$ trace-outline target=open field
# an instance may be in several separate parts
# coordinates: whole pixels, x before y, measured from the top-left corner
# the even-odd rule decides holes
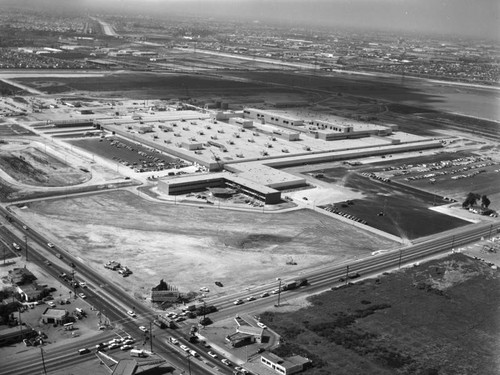
[[[312,359],[316,366],[308,374],[336,374],[340,375],[355,374],[437,374],[444,375],[467,374],[497,374],[500,364],[498,359],[500,326],[498,318],[500,294],[500,276],[498,270],[493,270],[485,263],[460,254],[455,254],[445,258],[431,261],[416,268],[408,268],[378,278],[363,281],[309,298],[312,305],[293,312],[280,313],[275,311],[261,314],[262,321],[283,336],[281,341],[285,344],[275,351],[279,355],[301,354]]]
[[[386,239],[360,230],[350,225],[307,210],[303,210],[280,214],[227,211],[206,207],[202,209],[196,206],[180,206],[149,201],[125,191],[117,191],[90,196],[30,203],[22,210],[11,208],[31,226],[36,226],[54,242],[96,269],[100,269],[115,282],[141,299],[147,296],[149,288],[155,285],[162,279],[184,291],[197,291],[200,285],[213,285],[216,280],[224,284],[223,292],[233,291],[272,280],[278,275],[295,277],[301,269],[366,255],[375,250],[395,248],[396,244]],[[112,259],[118,259],[135,273],[124,280],[118,273],[103,269],[103,264]],[[285,265],[291,256],[298,266]]]
[[[198,100],[212,101],[216,97],[229,99],[233,96],[250,98],[254,96],[261,102],[268,92],[284,95],[298,91],[293,89],[279,88],[263,83],[254,83],[244,80],[231,78],[227,79],[219,75],[208,75],[172,73],[117,73],[98,77],[86,77],[82,79],[77,77],[66,78],[60,77],[50,77],[49,79],[41,77],[35,78],[15,78],[16,81],[41,90],[49,94],[80,91],[89,92],[93,95],[106,96],[116,96],[119,91],[121,96],[126,96],[138,99],[156,98],[189,98],[194,97]]]

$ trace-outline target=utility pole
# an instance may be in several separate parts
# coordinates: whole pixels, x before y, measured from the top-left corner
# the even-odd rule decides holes
[[[152,332],[152,324],[151,320],[149,324],[150,326],[150,331],[149,329],[150,335],[150,350],[152,354],[153,352],[153,342],[152,337],[153,339]]]
[[[43,352],[43,348],[41,347],[40,346],[42,361],[43,368],[43,372],[45,375],[47,374],[46,369],[44,358]]]
[[[281,280],[282,282],[281,278],[277,278],[278,282],[279,280],[278,296],[278,301],[276,307],[279,307],[280,306],[280,302],[281,288]]]

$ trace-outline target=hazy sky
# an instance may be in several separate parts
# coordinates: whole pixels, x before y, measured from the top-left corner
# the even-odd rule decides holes
[[[29,3],[39,5],[49,3],[55,3],[64,8],[73,6],[88,7],[90,11],[99,7],[115,8],[137,12],[158,14],[163,13],[251,19],[265,21],[281,20],[291,23],[322,25],[335,27],[356,27],[452,34],[459,35],[500,39],[500,0],[16,0],[16,4]],[[4,2],[14,0],[0,0],[0,4]]]

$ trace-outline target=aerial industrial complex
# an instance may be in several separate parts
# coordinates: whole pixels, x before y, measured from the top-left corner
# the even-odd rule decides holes
[[[169,5],[167,19],[141,13],[155,8],[152,1],[139,12],[90,14],[92,6],[71,13],[72,3],[51,11],[50,1],[0,5],[0,94],[0,247],[4,251],[0,272],[0,374],[87,375],[171,375],[396,374],[400,375],[493,374],[498,369],[500,225],[497,213],[500,199],[500,124],[498,120],[498,48],[484,41],[474,45],[467,41],[384,33],[341,33],[332,29],[289,27],[257,21],[240,23],[235,19],[176,17]]]

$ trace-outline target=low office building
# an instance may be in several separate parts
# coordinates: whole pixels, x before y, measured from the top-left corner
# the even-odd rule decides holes
[[[307,365],[311,362],[309,359],[299,356],[294,356],[284,359],[276,355],[271,353],[266,352],[261,354],[261,363],[268,367],[272,369],[276,372],[280,374],[287,375],[294,374],[303,371]]]
[[[224,188],[228,187],[262,201],[266,204],[278,204],[281,200],[281,194],[278,190],[256,183],[252,181],[229,174],[223,173],[218,174],[185,176],[158,181],[158,188],[160,192],[170,195],[177,195],[203,191],[209,188]]]
[[[42,298],[46,289],[42,287],[35,282],[32,283],[23,285],[21,285],[16,287],[17,291],[21,296],[22,300],[29,302],[36,301]]]
[[[33,328],[25,326],[15,326],[17,327],[6,328],[0,330],[0,347],[3,346],[9,345],[20,342],[24,339],[28,339],[38,336],[37,332]]]
[[[262,123],[267,123],[275,125],[286,126],[301,126],[304,124],[304,120],[283,114],[279,114],[274,112],[259,109],[249,108],[245,108],[243,111],[245,118],[250,118],[258,121]]]

